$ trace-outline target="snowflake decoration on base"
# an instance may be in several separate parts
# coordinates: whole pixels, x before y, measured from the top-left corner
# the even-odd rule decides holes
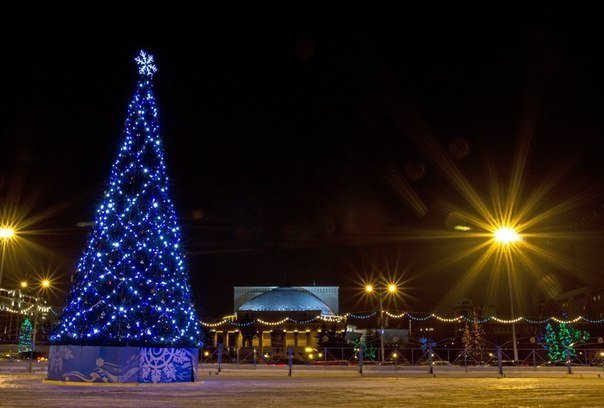
[[[145,76],[153,77],[153,76],[158,70],[154,62],[154,56],[145,52],[145,51],[141,50],[139,56],[135,57],[135,61],[139,66],[139,74]]]

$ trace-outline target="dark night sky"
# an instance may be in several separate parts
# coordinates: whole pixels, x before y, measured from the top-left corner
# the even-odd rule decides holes
[[[547,228],[564,232],[602,208],[603,57],[600,22],[582,10],[544,8],[536,4],[442,8],[433,5],[415,6],[374,3],[368,8],[298,2],[272,8],[229,4],[196,12],[167,10],[130,19],[103,10],[93,21],[33,17],[1,29],[5,40],[2,85],[4,100],[0,178],[1,196],[15,200],[14,185],[19,185],[30,216],[48,214],[29,228],[49,232],[26,238],[55,252],[53,256],[33,250],[28,266],[8,266],[4,279],[17,281],[26,271],[52,266],[64,292],[86,238],[86,230],[75,223],[91,220],[120,140],[121,128],[137,77],[132,58],[142,47],[155,55],[160,69],[156,82],[163,137],[176,206],[181,214],[193,288],[201,316],[216,316],[231,311],[233,285],[310,284],[340,286],[342,309],[355,308],[353,288],[372,264],[404,273],[410,296],[403,305],[414,310],[430,311],[467,265],[462,262],[439,271],[432,262],[467,244],[422,239],[428,230],[447,230],[445,203],[471,209],[432,157],[420,148],[427,135],[417,130],[422,124],[480,194],[488,193],[485,162],[501,170],[501,185],[506,185],[515,144],[532,136],[524,180],[525,191],[531,191],[564,166],[569,168],[542,201],[539,211],[584,191],[590,193],[588,201],[548,221]],[[385,174],[389,168],[405,179],[426,209],[420,213],[398,196]],[[589,250],[602,251],[600,234]],[[562,271],[568,288],[578,281]],[[398,239],[400,230],[418,239]]]

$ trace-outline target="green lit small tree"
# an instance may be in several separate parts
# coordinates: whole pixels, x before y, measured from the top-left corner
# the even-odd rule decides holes
[[[27,352],[31,350],[32,344],[32,331],[33,333],[32,325],[29,319],[25,317],[25,319],[21,325],[19,338],[18,349],[19,352]]]
[[[547,324],[544,339],[544,347],[548,352],[549,361],[561,361],[566,360],[567,356],[572,357],[576,355],[576,352],[574,348],[575,345],[582,343],[589,339],[590,335],[587,331],[576,330],[566,323],[560,322],[556,328],[550,323]]]
[[[355,358],[357,358],[360,347],[362,346],[364,347],[363,354],[367,359],[371,360],[375,360],[377,357],[377,349],[371,342],[367,342],[367,338],[360,338],[352,340],[353,350],[354,350]]]

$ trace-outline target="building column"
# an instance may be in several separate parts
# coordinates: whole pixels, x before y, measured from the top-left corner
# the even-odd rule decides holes
[[[259,332],[259,343],[260,353],[259,351],[260,356],[264,356],[263,345],[264,332],[265,331],[261,330]]]

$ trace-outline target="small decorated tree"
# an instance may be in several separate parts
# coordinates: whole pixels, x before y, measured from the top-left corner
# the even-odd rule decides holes
[[[464,322],[464,326],[461,339],[463,345],[466,350],[470,349],[471,345],[471,333],[468,322],[466,319]]]
[[[19,337],[18,350],[20,352],[27,352],[31,350],[32,344],[32,325],[29,319],[25,317],[25,319],[21,325]]]
[[[580,330],[576,330],[569,325],[561,321],[556,328],[550,323],[547,324],[543,341],[543,345],[548,354],[550,361],[564,361],[567,357],[572,357],[576,355],[574,345],[584,342],[589,339],[590,336],[588,332]]]
[[[465,320],[464,328],[462,336],[462,344],[463,344],[467,354],[473,358],[477,362],[482,362],[483,350],[483,341],[484,332],[480,324],[476,310],[474,308],[473,312],[471,324],[468,323],[468,319]]]
[[[377,358],[378,350],[374,345],[367,343],[364,337],[352,340],[353,350],[354,350],[355,358],[358,358],[359,349],[362,347],[364,348],[363,353],[364,357],[370,360],[374,360]]]

